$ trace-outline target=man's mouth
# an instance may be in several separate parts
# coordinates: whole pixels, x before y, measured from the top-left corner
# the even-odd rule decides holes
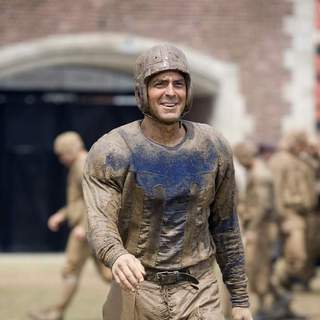
[[[161,105],[165,107],[172,108],[170,107],[174,107],[178,104],[176,103],[162,102]]]

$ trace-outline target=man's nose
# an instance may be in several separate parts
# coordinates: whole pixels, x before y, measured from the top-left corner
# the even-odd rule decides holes
[[[175,91],[173,86],[172,84],[168,84],[167,88],[166,89],[166,94],[170,96],[175,95]]]

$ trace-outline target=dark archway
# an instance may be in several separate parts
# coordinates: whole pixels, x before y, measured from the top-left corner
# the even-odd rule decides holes
[[[99,69],[62,66],[58,68],[38,70],[15,78],[9,78],[0,82],[0,118],[1,126],[0,137],[1,141],[0,166],[0,190],[2,207],[0,217],[0,251],[53,251],[63,249],[68,231],[66,226],[57,234],[50,232],[47,227],[47,218],[65,203],[65,196],[66,170],[57,160],[52,150],[53,139],[60,133],[69,130],[79,131],[88,149],[101,136],[116,127],[142,117],[140,112],[135,105],[130,76]],[[82,81],[87,86],[82,86]],[[92,76],[90,81],[88,74]]]

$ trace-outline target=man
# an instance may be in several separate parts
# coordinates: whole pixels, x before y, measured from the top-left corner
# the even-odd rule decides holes
[[[280,222],[280,230],[282,238],[282,255],[278,260],[276,264],[273,279],[274,284],[278,291],[283,291],[282,298],[287,294],[287,299],[278,299],[275,303],[274,309],[279,313],[279,317],[304,318],[299,316],[293,316],[290,306],[292,286],[292,280],[297,279],[303,279],[307,260],[307,248],[306,237],[307,217],[311,213],[315,206],[315,191],[314,178],[310,169],[306,163],[300,158],[307,145],[307,141],[305,133],[298,131],[293,131],[286,134],[282,139],[280,143],[280,150],[271,157],[269,164],[274,178],[275,200],[276,207]]]
[[[191,107],[192,90],[190,74],[186,58],[182,51],[171,45],[159,45],[148,50],[138,58],[135,75],[135,89],[138,105],[144,115],[144,119],[115,129],[96,142],[89,153],[84,174],[84,194],[88,209],[88,235],[97,255],[105,265],[111,267],[115,281],[104,309],[104,319],[141,319],[195,319],[218,320],[222,319],[216,276],[213,271],[214,259],[218,261],[226,284],[230,292],[233,306],[233,320],[252,320],[249,308],[246,277],[244,271],[244,254],[234,202],[234,172],[230,148],[220,134],[207,125],[184,121],[180,119]],[[117,290],[120,297],[120,307],[117,315],[110,316]]]
[[[64,221],[68,222],[71,228],[71,232],[69,236],[66,251],[66,261],[63,270],[63,285],[61,298],[59,302],[52,306],[43,310],[31,312],[30,317],[36,320],[61,320],[65,312],[76,292],[81,272],[88,257],[93,255],[86,239],[86,221],[85,206],[83,198],[82,183],[83,168],[87,156],[87,152],[84,147],[81,137],[75,132],[66,132],[57,136],[54,142],[54,151],[62,164],[69,168],[67,184],[67,205],[51,216],[48,221],[48,226],[51,231],[56,232]],[[104,266],[104,265],[94,258],[99,273],[105,281],[110,282],[112,278],[111,271]]]
[[[240,163],[247,171],[247,178],[245,190],[242,197],[239,197],[238,210],[245,242],[246,260],[246,265],[249,282],[250,291],[256,295],[257,299],[257,310],[255,315],[255,319],[270,319],[271,317],[267,299],[272,291],[270,277],[272,266],[272,257],[273,237],[272,233],[273,197],[273,183],[271,174],[264,162],[257,157],[257,151],[256,146],[248,142],[242,142],[234,146],[234,154]]]
[[[305,290],[310,291],[311,289],[311,282],[316,275],[316,262],[320,252],[320,239],[318,230],[320,226],[319,203],[319,199],[320,187],[319,183],[320,173],[320,161],[319,142],[317,138],[308,136],[308,142],[306,147],[300,158],[307,164],[307,168],[310,170],[308,175],[308,185],[310,189],[309,193],[315,195],[315,205],[314,209],[310,211],[306,217],[306,239],[307,259],[303,279],[303,285]]]

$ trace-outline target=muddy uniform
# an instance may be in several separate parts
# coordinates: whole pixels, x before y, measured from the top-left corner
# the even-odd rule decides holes
[[[60,209],[59,212],[63,214],[68,223],[70,227],[80,224],[84,225],[86,217],[85,210],[85,205],[81,185],[82,181],[83,169],[86,159],[86,154],[81,154],[75,161],[70,168],[67,179],[66,196],[67,197],[66,202],[67,202],[66,206]]]
[[[87,155],[87,153],[84,149],[81,137],[75,132],[64,132],[55,139],[54,150],[62,164],[69,168],[66,191],[67,205],[54,214],[48,221],[49,228],[53,231],[57,231],[63,221],[67,221],[71,229],[68,240],[65,254],[66,260],[63,269],[63,278],[61,292],[58,301],[50,306],[37,310],[33,310],[28,313],[29,317],[35,320],[62,320],[65,313],[77,290],[81,271],[86,261],[89,256],[94,256],[88,242],[83,235],[86,224],[86,209],[83,197],[82,184],[83,170]],[[111,270],[107,268],[94,257],[95,264],[99,273],[105,281],[110,281],[112,277]]]
[[[311,192],[310,185],[312,178],[310,175],[310,171],[305,163],[298,157],[286,151],[280,151],[273,156],[270,161],[270,165],[274,178],[276,207],[281,221],[281,230],[283,238],[283,257],[278,261],[275,272],[275,283],[281,285],[290,285],[290,277],[295,276],[302,277],[305,266],[307,256],[306,249],[306,218],[313,208],[315,203],[314,192]]]
[[[246,182],[247,178],[247,174],[245,170],[242,166],[238,161],[236,157],[234,157],[235,178],[237,191],[236,194],[236,201],[238,210],[241,229],[243,229],[242,227],[240,214],[239,209],[239,203],[242,202],[242,199],[245,195]],[[230,296],[228,291],[222,279],[221,274],[218,269],[217,273],[219,273],[218,280],[220,293],[221,295],[223,312],[226,318],[230,318],[232,313],[232,306],[230,302]],[[241,230],[242,232],[242,237],[243,235],[243,230]]]
[[[69,170],[67,181],[67,205],[58,211],[65,216],[71,229],[79,225],[86,227],[86,209],[83,197],[82,184],[83,169],[86,159],[86,154],[81,154],[72,165]],[[77,278],[77,282],[74,285],[74,291],[77,285],[78,278],[88,257],[93,256],[93,253],[89,246],[88,242],[85,240],[79,240],[74,233],[72,229],[68,240],[66,250],[66,261],[63,270],[63,276],[66,277],[73,276]],[[110,272],[95,258],[94,258],[98,271],[106,280],[110,280]],[[70,299],[69,295],[66,299]],[[73,291],[70,295],[73,295]]]
[[[222,138],[210,126],[183,121],[186,131],[185,139],[176,147],[165,147],[145,138],[140,127],[140,120],[114,130],[100,139],[92,148],[89,154],[84,176],[84,193],[88,208],[88,223],[89,237],[98,257],[110,268],[119,256],[130,253],[140,260],[146,271],[145,281],[141,283],[138,294],[121,291],[123,307],[117,319],[203,319],[222,319],[216,278],[212,266],[215,258],[218,262],[231,295],[233,306],[248,307],[247,282],[244,270],[244,257],[237,216],[234,206],[234,173],[231,152]],[[187,275],[184,282],[157,279],[157,272],[178,270]],[[106,305],[104,319],[108,319],[113,290],[117,290],[115,284]],[[200,280],[197,285],[193,279]]]
[[[311,226],[310,231],[310,235],[309,239],[310,241],[310,245],[309,249],[310,249],[311,260],[314,264],[317,260],[320,261],[320,233],[317,231],[320,230],[320,161],[319,157],[317,157],[312,160],[314,160],[314,164],[313,168],[315,171],[315,179],[316,201],[316,207],[311,218],[310,219],[310,224]]]
[[[255,160],[253,167],[248,171],[247,180],[247,184],[244,196],[240,198],[239,210],[238,210],[243,229],[245,244],[247,272],[251,291],[257,295],[259,299],[259,308],[264,308],[263,304],[266,296],[270,291],[270,278],[272,262],[272,248],[271,225],[273,205],[273,186],[271,174],[264,163],[260,160]]]
[[[320,162],[319,158],[310,155],[306,153],[301,154],[301,158],[307,166],[306,167],[306,172],[307,180],[309,188],[309,193],[314,195],[315,199],[315,204],[314,209],[310,211],[306,218],[306,237],[307,259],[306,266],[304,272],[304,280],[306,285],[308,285],[310,281],[316,274],[316,261],[319,254],[320,244],[319,232],[320,220],[318,199],[319,191],[318,186],[318,182],[320,170]]]

